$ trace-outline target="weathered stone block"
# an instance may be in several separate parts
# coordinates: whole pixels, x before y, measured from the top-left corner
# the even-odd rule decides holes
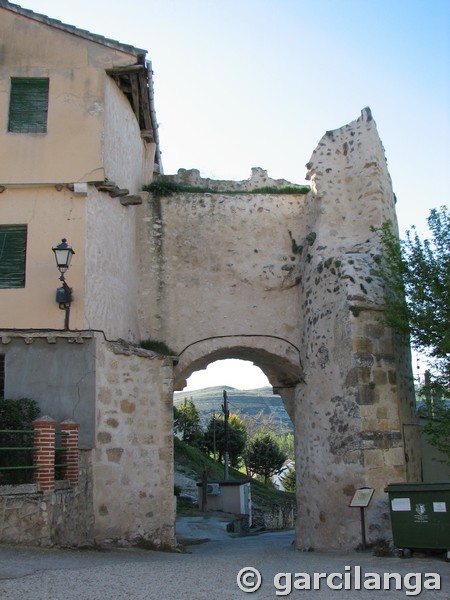
[[[364,458],[364,467],[369,468],[380,467],[384,465],[383,455],[383,451],[378,449],[372,450],[365,450],[363,454]]]
[[[374,363],[374,357],[371,353],[365,352],[358,352],[354,354],[354,358],[355,362],[358,367],[371,367]]]
[[[119,448],[117,447],[115,448],[110,448],[106,450],[107,456],[109,461],[112,462],[119,463],[121,460],[124,451],[123,448]]]
[[[392,385],[396,385],[397,383],[397,372],[394,370],[390,369],[388,372],[388,379],[390,384]]]
[[[348,371],[345,381],[345,386],[348,387],[353,387],[357,385],[359,381],[358,374],[358,369],[355,367]]]
[[[364,327],[365,334],[366,334],[368,338],[375,339],[380,339],[384,336],[385,332],[385,326],[381,324],[377,323],[366,323]]]
[[[373,381],[376,385],[383,385],[387,383],[388,379],[386,371],[381,369],[373,369],[372,373]]]
[[[376,415],[378,419],[387,419],[388,417],[388,410],[386,406],[379,406],[376,411]]]
[[[353,351],[357,353],[373,353],[373,349],[374,351],[372,340],[366,337],[358,337],[353,339]]]
[[[97,435],[97,439],[100,443],[104,444],[112,442],[111,441],[112,436],[111,435],[109,432],[104,432],[100,431]]]
[[[359,405],[373,404],[377,401],[377,396],[375,392],[375,388],[369,384],[363,384],[359,385],[358,390],[357,401]]]
[[[136,409],[136,404],[133,402],[126,400],[122,400],[120,403],[120,407],[122,412],[127,413],[133,413]]]
[[[358,382],[361,384],[370,384],[371,380],[371,376],[372,372],[371,368],[367,367],[358,367],[357,371],[358,375]]]
[[[405,460],[404,449],[401,447],[397,447],[395,448],[390,448],[385,451],[385,461],[386,465],[391,466],[401,466],[405,464]]]
[[[400,431],[382,431],[377,430],[373,431],[365,431],[361,433],[361,437],[368,445],[365,447],[369,448],[371,447],[385,450],[390,448],[397,447],[401,444],[402,440],[402,436]]]

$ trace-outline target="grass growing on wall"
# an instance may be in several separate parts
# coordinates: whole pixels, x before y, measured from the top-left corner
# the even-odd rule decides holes
[[[140,342],[140,347],[157,353],[164,356],[173,356],[177,354],[164,342],[157,340],[147,339]]]
[[[149,192],[158,197],[165,196],[169,196],[175,193],[199,193],[222,194],[234,195],[245,194],[307,194],[310,190],[310,186],[288,185],[280,187],[275,187],[267,186],[250,190],[222,190],[206,187],[187,186],[162,177],[159,177],[151,183],[143,187],[143,190]]]

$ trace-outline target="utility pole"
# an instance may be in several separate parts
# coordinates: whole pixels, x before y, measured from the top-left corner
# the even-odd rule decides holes
[[[226,390],[223,390],[223,397],[224,401],[222,405],[222,410],[224,414],[224,423],[225,445],[225,463],[224,478],[226,482],[229,478],[228,470],[229,464],[228,438],[228,422],[229,412],[227,398],[227,394]]]
[[[215,412],[213,412],[213,418],[212,416],[213,422],[213,452],[214,462],[217,462],[216,457],[216,421]]]
[[[428,417],[434,417],[435,412],[434,399],[431,388],[431,382],[430,371],[426,369],[424,377],[425,396],[428,413]]]

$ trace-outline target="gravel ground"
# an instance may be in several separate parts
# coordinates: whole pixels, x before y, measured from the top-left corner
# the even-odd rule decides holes
[[[185,553],[163,553],[138,549],[78,550],[44,549],[0,546],[0,600],[230,600],[248,598],[271,599],[286,595],[290,598],[342,599],[351,600],[361,596],[366,600],[407,598],[418,594],[417,578],[425,579],[425,573],[438,573],[441,577],[441,591],[424,589],[420,595],[421,600],[450,600],[450,564],[437,557],[413,558],[375,557],[370,553],[298,552],[293,549],[293,532],[265,533],[257,536],[234,538],[227,535],[221,525],[211,532],[210,541],[187,546]],[[349,579],[351,589],[331,590],[323,578],[319,590],[294,589],[295,573],[340,573],[355,576],[355,567],[361,567],[363,585],[368,573],[400,573],[402,590],[355,590],[353,580]],[[243,591],[237,586],[237,573],[246,566],[257,568],[263,577],[260,590],[250,594]],[[288,578],[279,578],[279,596],[274,585],[274,577],[279,572],[292,573],[292,590],[289,595]],[[181,527],[185,536],[189,534],[189,527],[196,527],[194,521],[188,519]],[[345,582],[344,577],[330,580],[333,585]],[[414,580],[405,578],[406,573],[418,573]]]

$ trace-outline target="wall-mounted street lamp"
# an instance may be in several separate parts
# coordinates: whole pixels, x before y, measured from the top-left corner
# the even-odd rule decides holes
[[[67,285],[64,275],[69,268],[72,257],[75,253],[70,245],[67,244],[67,240],[63,238],[60,244],[52,248],[55,256],[57,267],[61,274],[60,278],[59,278],[62,283],[62,287],[58,288],[56,294],[56,302],[58,303],[61,310],[65,310],[64,330],[69,330],[69,326],[70,308],[72,300],[72,289]]]

